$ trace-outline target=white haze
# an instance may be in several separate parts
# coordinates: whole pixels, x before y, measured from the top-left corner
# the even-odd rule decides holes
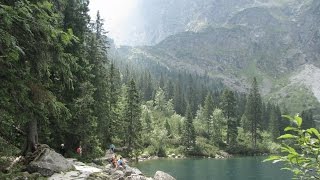
[[[129,28],[131,29],[135,27],[129,27],[128,28],[128,24],[133,24],[129,22],[134,18],[130,17],[136,9],[137,7],[137,0],[91,0],[89,5],[90,11],[90,15],[93,20],[96,19],[97,10],[98,12],[99,10],[101,18],[104,20],[104,26],[105,30],[109,32],[107,35],[111,38],[114,39],[116,44],[118,45],[122,45],[126,44],[125,40],[129,34],[128,31]]]

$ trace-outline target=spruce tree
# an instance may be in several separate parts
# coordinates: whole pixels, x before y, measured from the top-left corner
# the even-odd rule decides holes
[[[207,136],[208,139],[212,134],[211,119],[211,116],[213,112],[214,109],[212,97],[210,93],[208,93],[205,100],[204,104],[203,113],[203,119],[205,124]]]
[[[121,89],[121,81],[120,74],[119,70],[115,67],[114,63],[111,63],[108,78],[108,85],[109,91],[108,89],[107,94],[109,97],[108,108],[110,120],[109,118],[109,127],[107,128],[110,132],[110,138],[112,142],[115,137],[116,137],[118,131],[116,130],[121,126],[120,117],[119,119],[120,114],[120,110],[119,105]]]
[[[196,143],[196,136],[194,127],[193,122],[192,111],[190,105],[187,105],[187,107],[185,115],[184,127],[183,132],[182,139],[182,143],[185,147],[187,152],[190,153],[191,153],[194,151]]]
[[[261,110],[262,102],[258,87],[257,81],[256,78],[254,78],[252,84],[249,95],[247,101],[246,111],[245,115],[250,125],[251,139],[253,149],[256,150],[257,139],[258,137],[257,131],[261,122],[261,117],[262,113]]]
[[[222,110],[224,115],[227,120],[227,144],[229,144],[231,142],[234,144],[236,140],[237,134],[236,115],[236,100],[233,92],[227,89],[223,92],[223,93],[221,105]],[[231,141],[230,140],[231,138]]]
[[[166,104],[165,99],[165,92],[159,87],[156,92],[154,101],[155,109],[161,111],[161,112],[165,110],[166,106],[165,108]]]
[[[141,136],[142,124],[140,119],[141,113],[140,100],[137,89],[135,83],[136,82],[132,79],[130,82],[127,92],[126,97],[124,110],[123,115],[123,124],[125,131],[125,142],[128,147],[129,151],[130,151],[135,147],[139,146],[138,142],[141,138]]]
[[[87,53],[88,57],[87,58],[92,67],[91,71],[90,73],[94,76],[90,80],[93,85],[95,90],[93,95],[95,102],[94,110],[94,114],[97,118],[98,130],[98,136],[101,142],[104,149],[108,148],[111,142],[110,127],[110,112],[108,107],[109,102],[108,89],[108,81],[107,66],[109,62],[107,56],[107,46],[106,48],[107,41],[107,37],[103,34],[105,34],[103,27],[103,23],[101,18],[99,12],[97,14],[96,21],[93,25],[92,31],[95,32],[88,37],[87,49]]]
[[[280,136],[279,127],[279,115],[275,106],[272,106],[272,108],[270,110],[269,128],[269,130],[270,134],[271,133],[272,140],[274,141]]]

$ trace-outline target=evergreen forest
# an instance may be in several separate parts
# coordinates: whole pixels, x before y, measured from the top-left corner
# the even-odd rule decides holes
[[[262,97],[259,78],[251,78],[248,93],[235,91],[224,85],[221,80],[183,70],[168,69],[156,64],[151,64],[146,68],[137,63],[111,55],[114,48],[112,42],[108,37],[108,25],[100,16],[98,11],[94,22],[89,15],[89,0],[0,0],[0,156],[9,156],[26,155],[35,151],[38,144],[45,144],[58,151],[61,143],[65,144],[67,157],[76,157],[76,148],[81,144],[83,153],[82,160],[87,161],[103,156],[112,143],[116,148],[123,149],[122,156],[135,158],[143,155],[163,157],[173,154],[179,154],[186,156],[214,157],[218,154],[259,155],[279,152],[281,140],[276,138],[284,134],[283,129],[291,123],[280,115],[290,114],[290,107],[280,106],[275,102]],[[314,127],[313,111],[305,109],[298,112],[303,119],[303,129]]]

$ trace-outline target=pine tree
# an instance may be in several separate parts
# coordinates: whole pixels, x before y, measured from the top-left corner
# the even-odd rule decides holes
[[[102,94],[96,92],[97,81],[94,74],[97,67],[98,60],[102,57],[96,36],[92,33],[89,27],[90,17],[88,14],[88,0],[67,0],[65,8],[63,12],[64,16],[63,23],[63,29],[72,31],[77,38],[77,41],[69,44],[65,47],[65,51],[73,55],[73,58],[67,57],[74,61],[70,69],[73,75],[72,79],[73,81],[72,88],[64,89],[61,93],[65,102],[70,110],[72,118],[72,123],[69,123],[65,135],[65,140],[66,148],[70,149],[74,149],[82,143],[84,155],[89,155],[93,154],[98,155],[100,147],[100,144],[95,134],[90,133],[97,131],[98,115],[97,110],[94,105],[98,95],[96,94]],[[87,126],[82,126],[81,123],[83,123]],[[84,105],[84,101],[89,104]]]
[[[70,55],[64,52],[63,48],[74,39],[71,31],[62,31],[59,22],[61,22],[62,17],[60,12],[55,11],[55,7],[48,1],[43,1],[35,3],[28,1],[21,1],[18,3],[6,2],[1,3],[0,40],[0,72],[1,83],[0,87],[1,127],[6,126],[10,129],[19,129],[20,134],[25,128],[26,132],[26,146],[22,148],[23,154],[35,150],[36,146],[39,142],[38,127],[39,123],[45,127],[53,121],[58,124],[60,121],[53,119],[65,114],[66,116],[60,119],[67,121],[69,117],[67,108],[61,101],[59,97],[54,94],[55,88],[61,89],[69,84],[66,79],[69,79],[72,75],[69,69],[70,61],[66,61],[65,57]],[[0,128],[1,136],[7,137],[9,130]],[[54,85],[53,82],[59,82]],[[21,127],[22,129],[16,127]]]
[[[120,113],[119,103],[120,99],[121,91],[120,92],[121,86],[121,81],[120,74],[119,70],[115,67],[114,63],[111,63],[108,77],[108,81],[109,85],[108,86],[109,89],[107,93],[109,97],[108,108],[110,120],[108,130],[110,131],[111,141],[117,136],[117,129],[121,126],[120,117],[119,119]]]
[[[140,101],[137,89],[136,88],[135,81],[132,79],[130,82],[127,93],[126,98],[126,100],[123,115],[123,125],[125,129],[125,141],[128,146],[129,151],[130,151],[135,147],[139,146],[138,141],[140,140],[141,136],[142,125],[140,120],[141,112]]]
[[[248,120],[248,123],[250,123],[250,130],[252,138],[251,140],[253,149],[255,150],[256,148],[257,140],[258,134],[257,136],[257,131],[261,122],[261,108],[262,104],[261,97],[259,91],[257,81],[255,77],[253,80],[252,87],[251,87],[247,102],[246,111],[245,115]]]
[[[197,106],[196,96],[196,92],[194,84],[193,77],[190,75],[189,74],[188,83],[187,95],[186,99],[187,97],[187,102],[190,106],[192,112],[192,116],[193,118],[196,112]]]
[[[211,120],[211,116],[212,114],[214,109],[212,97],[210,93],[208,93],[205,100],[204,104],[203,113],[203,119],[205,124],[207,136],[208,139],[212,134]]]
[[[223,113],[227,120],[227,144],[229,144],[229,142],[232,142],[232,144],[234,144],[236,140],[237,134],[236,115],[236,100],[233,92],[229,90],[226,89],[223,93],[222,102],[221,101],[221,106]],[[231,139],[231,141],[229,140]]]
[[[184,98],[181,85],[179,82],[177,82],[175,87],[174,96],[174,108],[177,113],[181,115],[185,112],[183,112],[184,107],[182,107],[184,103]]]
[[[98,135],[104,149],[108,148],[111,141],[110,119],[109,99],[110,96],[107,96],[108,88],[108,82],[107,84],[108,76],[106,68],[109,62],[107,56],[107,49],[106,45],[107,43],[104,29],[103,28],[103,21],[100,17],[99,11],[97,14],[96,22],[93,25],[92,32],[96,32],[87,38],[89,39],[87,50],[88,54],[87,58],[92,66],[91,75],[92,73],[93,77],[90,81],[91,81],[93,85],[95,90],[93,95],[95,102],[94,110],[94,114],[97,118],[98,128]]]
[[[212,134],[211,138],[215,144],[219,146],[220,145],[223,143],[223,132],[222,134],[224,127],[225,129],[225,120],[223,116],[223,114],[221,109],[215,109],[211,116],[211,120],[213,135]]]
[[[154,89],[153,90],[153,85],[151,76],[150,72],[145,72],[144,80],[143,82],[144,86],[143,90],[144,98],[145,101],[151,100],[153,96],[152,96]]]
[[[165,88],[165,90],[166,100],[173,99],[174,97],[174,86],[171,80],[169,80],[166,85]]]
[[[165,82],[164,79],[162,72],[160,75],[159,86],[161,89],[164,89]]]
[[[273,106],[270,110],[269,129],[268,127],[270,134],[271,132],[271,136],[273,141],[277,141],[275,140],[280,136],[279,127],[279,115],[277,111],[276,107]]]
[[[184,128],[182,138],[182,143],[185,147],[187,152],[191,153],[192,152],[194,151],[196,143],[196,137],[195,130],[193,124],[192,111],[190,105],[187,105],[187,107],[185,115]]]
[[[164,106],[166,106],[165,97],[165,92],[159,87],[156,92],[154,103],[155,107],[155,109],[162,111],[164,111],[166,107]]]

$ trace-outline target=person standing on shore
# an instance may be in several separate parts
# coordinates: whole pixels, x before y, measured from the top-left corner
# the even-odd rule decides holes
[[[61,144],[60,149],[59,148],[60,153],[64,158],[65,155],[65,148],[64,144]]]
[[[79,156],[82,156],[82,149],[81,144],[77,149],[76,151],[78,155],[79,153]]]

